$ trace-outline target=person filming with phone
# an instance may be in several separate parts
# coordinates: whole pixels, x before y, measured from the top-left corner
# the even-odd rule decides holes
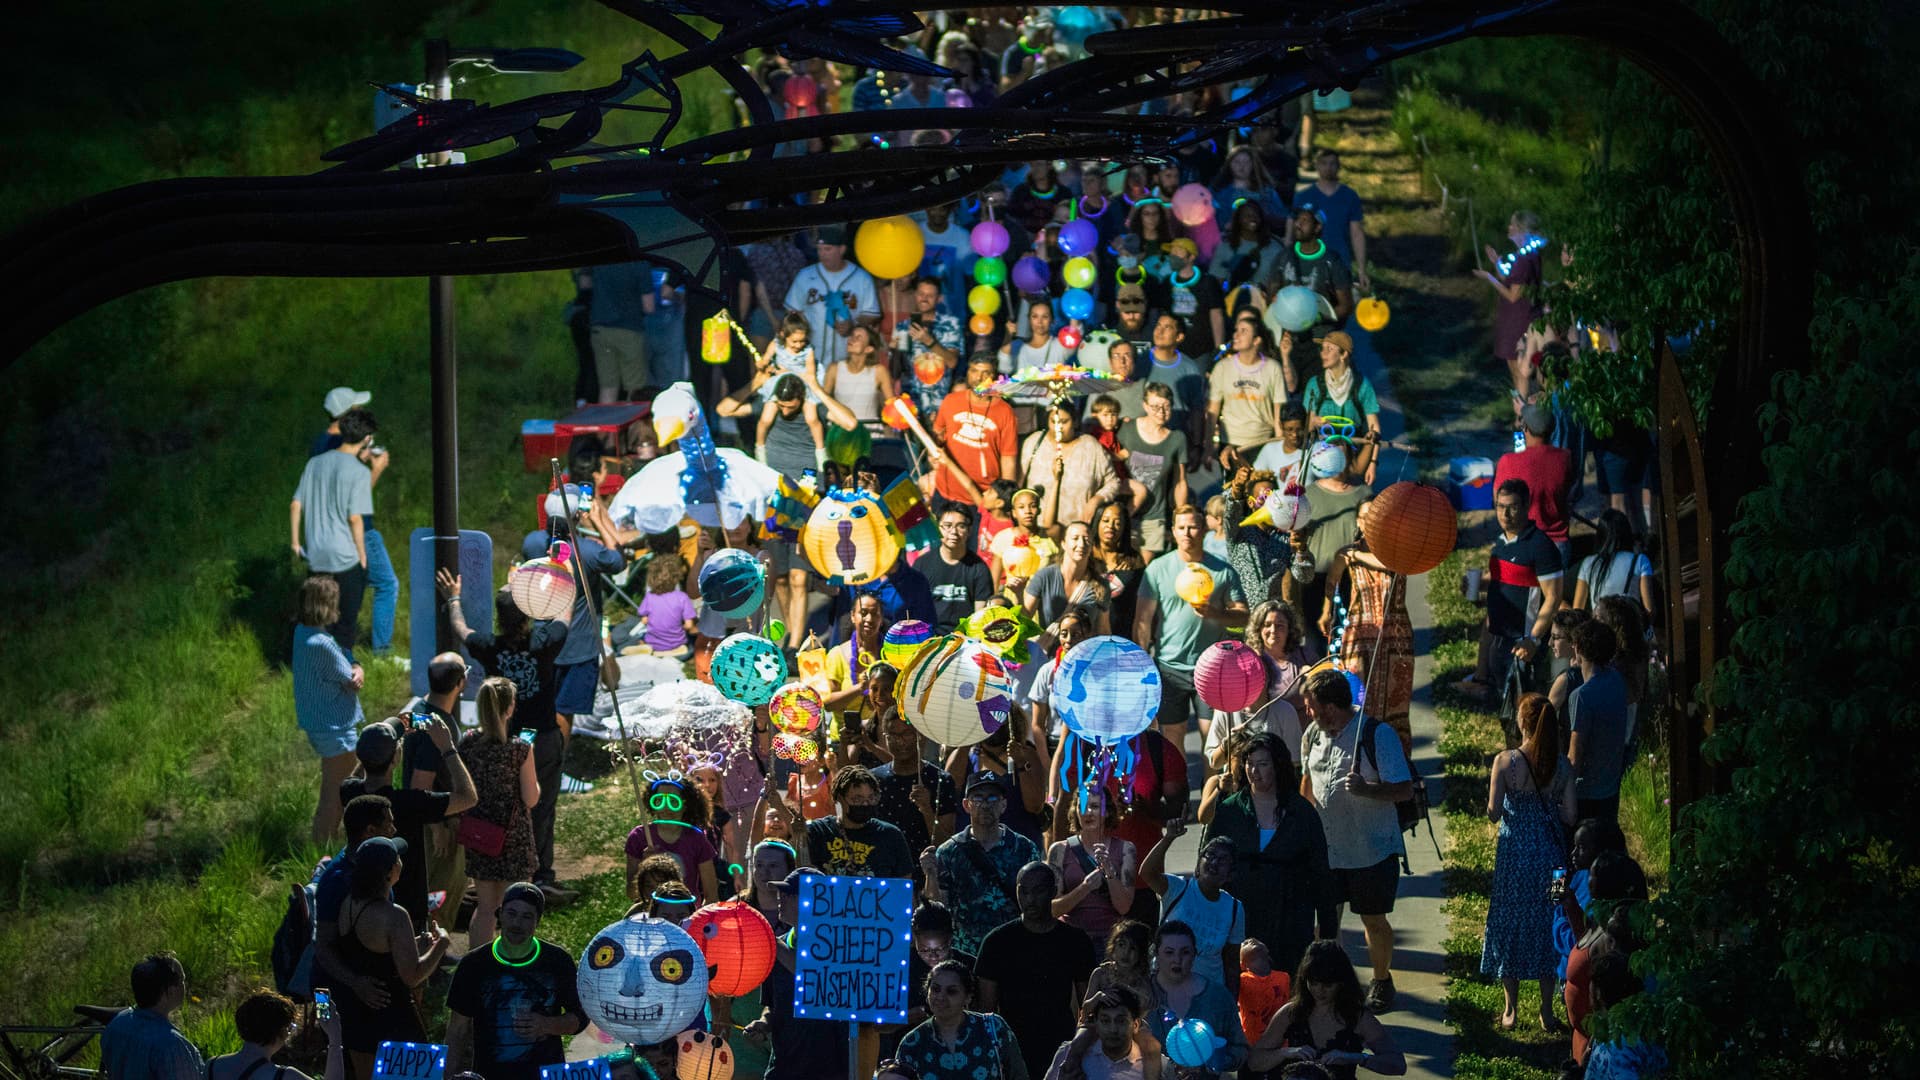
[[[394,887],[394,900],[410,914],[418,931],[428,927],[427,878],[424,862],[416,853],[423,851],[426,827],[471,809],[478,802],[474,781],[454,741],[453,730],[443,718],[423,709],[405,717],[395,717],[369,725],[360,732],[356,750],[364,776],[347,779],[340,787],[343,805],[364,794],[384,795],[390,802],[396,833],[417,856],[405,860],[399,880]],[[392,774],[403,735],[414,729],[424,733],[447,766],[450,790],[443,792],[394,787]]]

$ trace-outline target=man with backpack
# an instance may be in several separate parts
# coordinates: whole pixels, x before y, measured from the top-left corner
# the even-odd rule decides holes
[[[1335,885],[1332,909],[1320,912],[1320,937],[1337,938],[1341,903],[1361,917],[1373,971],[1365,1003],[1375,1014],[1391,1009],[1395,993],[1391,972],[1394,937],[1387,916],[1393,909],[1405,849],[1397,803],[1414,797],[1413,777],[1398,736],[1390,726],[1355,712],[1348,676],[1338,670],[1323,667],[1308,677],[1303,701],[1312,724],[1302,736],[1302,792],[1319,810]]]

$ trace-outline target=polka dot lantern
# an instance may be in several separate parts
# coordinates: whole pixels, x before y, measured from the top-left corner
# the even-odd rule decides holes
[[[690,1030],[677,1035],[677,1051],[675,1057],[675,1079],[680,1080],[731,1080],[734,1075],[734,1059],[730,1048],[717,1036],[706,1031]]]
[[[716,648],[710,661],[710,678],[714,686],[727,698],[749,706],[766,705],[787,677],[786,661],[778,646],[759,635],[739,633],[727,637]]]

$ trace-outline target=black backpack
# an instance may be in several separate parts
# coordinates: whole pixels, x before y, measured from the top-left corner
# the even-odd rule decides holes
[[[1438,859],[1442,857],[1430,818],[1430,801],[1425,781],[1414,764],[1411,755],[1406,755],[1406,762],[1411,781],[1411,793],[1409,797],[1395,802],[1395,809],[1402,833],[1415,834],[1423,820],[1427,823],[1427,830]],[[1377,729],[1383,726],[1377,719],[1363,714],[1360,721],[1361,728],[1358,737],[1361,749],[1378,777],[1379,771],[1377,746],[1375,740]],[[1403,849],[1401,859],[1404,872],[1412,874],[1409,858]]]
[[[316,922],[313,916],[316,887],[311,883],[291,885],[287,909],[271,941],[270,960],[277,990],[297,1002],[305,1003],[312,1000],[312,980],[316,935]]]

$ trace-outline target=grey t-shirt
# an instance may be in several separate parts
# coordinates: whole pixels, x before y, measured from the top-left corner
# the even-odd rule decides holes
[[[1330,735],[1317,723],[1310,724],[1303,739],[1303,756],[1327,841],[1329,866],[1335,869],[1363,869],[1402,853],[1403,845],[1397,810],[1392,802],[1332,789],[1335,781],[1353,771],[1357,756],[1360,776],[1365,781],[1393,784],[1412,780],[1398,735],[1384,722],[1371,725],[1378,769],[1357,745],[1363,720],[1357,713],[1337,735]]]
[[[1625,745],[1628,728],[1628,693],[1624,677],[1610,665],[1599,670],[1570,694],[1568,707],[1570,731],[1581,738],[1581,760],[1576,778],[1575,793],[1579,799],[1603,799],[1617,796],[1625,764]]]
[[[777,414],[766,438],[766,465],[797,482],[803,472],[816,469],[817,461],[813,437],[807,425],[805,412],[797,412],[790,418]],[[823,434],[825,421],[823,417]]]
[[[1131,476],[1142,483],[1148,491],[1148,501],[1136,516],[1139,521],[1165,520],[1171,509],[1169,505],[1174,466],[1187,464],[1189,453],[1188,440],[1183,432],[1173,429],[1159,442],[1149,443],[1139,432],[1136,424],[1127,424],[1120,429],[1119,442],[1129,453],[1127,464]]]
[[[293,496],[302,506],[302,541],[311,570],[335,574],[359,565],[359,554],[353,539],[350,517],[357,514],[365,518],[373,514],[371,470],[347,452],[332,451],[309,458]]]

